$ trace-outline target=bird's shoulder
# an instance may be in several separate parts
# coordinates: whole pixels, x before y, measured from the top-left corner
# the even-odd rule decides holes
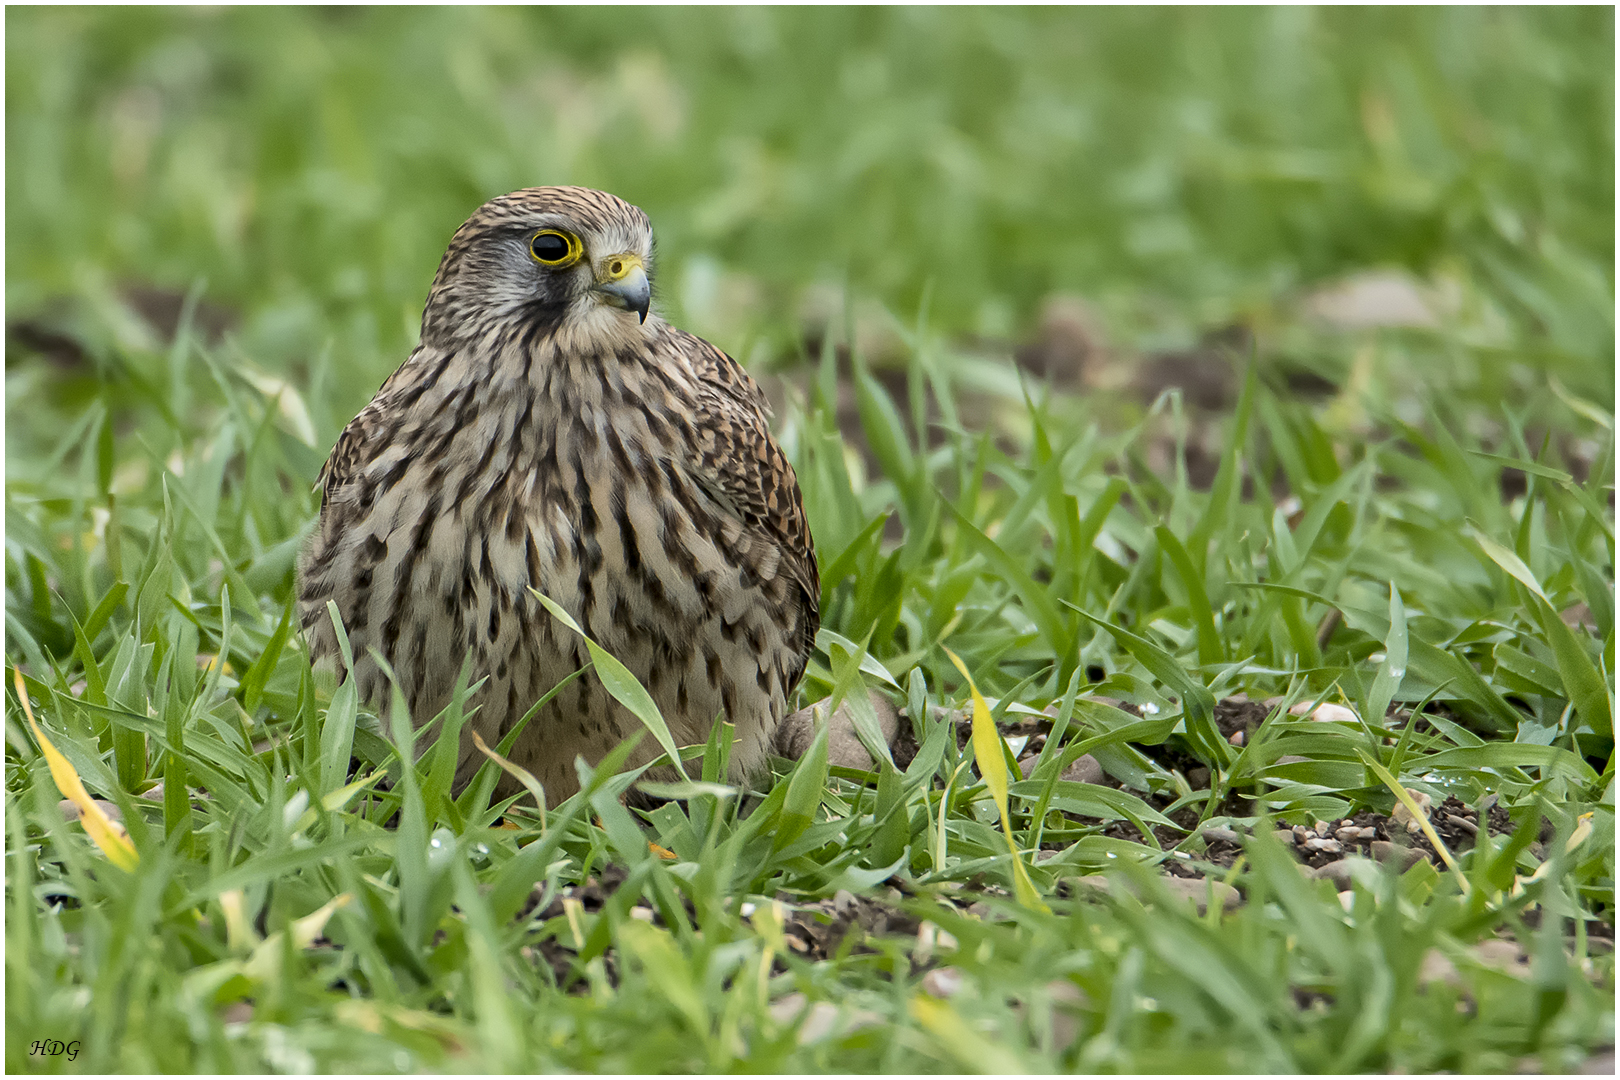
[[[403,415],[444,370],[446,353],[434,347],[422,344],[384,382],[372,399],[349,423],[339,435],[316,480],[325,504],[330,504],[337,493],[391,445],[390,437],[400,425]]]
[[[694,379],[696,401],[702,417],[697,424],[696,469],[738,514],[744,524],[776,542],[814,612],[819,609],[819,578],[813,542],[796,473],[769,429],[770,407],[756,381],[729,355],[698,336],[672,328],[667,342],[682,355]]]

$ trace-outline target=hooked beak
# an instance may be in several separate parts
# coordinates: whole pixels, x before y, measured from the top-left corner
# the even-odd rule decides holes
[[[605,257],[598,264],[594,291],[602,295],[606,302],[636,313],[641,323],[645,322],[650,306],[650,283],[640,256],[628,253]]]

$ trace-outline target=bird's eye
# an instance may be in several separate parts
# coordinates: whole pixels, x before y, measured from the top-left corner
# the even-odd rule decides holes
[[[570,265],[578,260],[582,251],[582,245],[576,236],[558,230],[548,229],[539,232],[531,239],[530,250],[534,258],[543,265],[553,268],[558,268]]]

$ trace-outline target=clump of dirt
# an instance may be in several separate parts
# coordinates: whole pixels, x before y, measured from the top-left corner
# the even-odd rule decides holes
[[[915,937],[921,924],[921,919],[894,906],[893,898],[858,896],[840,889],[832,898],[797,903],[787,894],[778,895],[788,913],[784,923],[784,938],[789,948],[802,959],[816,961],[832,958],[843,948],[846,937],[856,935],[850,950],[855,953],[877,953],[867,942],[867,938],[888,936]]]
[[[804,900],[783,892],[776,897],[784,909],[783,938],[794,956],[810,962],[832,959],[845,948],[845,939],[854,936],[847,949],[854,954],[877,954],[869,939],[884,937],[915,937],[922,921],[896,905],[904,896],[893,888],[884,896],[858,896],[841,889],[829,898]],[[519,919],[538,929],[538,939],[524,947],[524,955],[537,965],[548,965],[556,982],[574,993],[585,993],[589,984],[580,977],[579,950],[567,912],[572,900],[584,914],[600,913],[630,876],[626,867],[611,863],[580,885],[561,887],[542,909],[539,905],[544,887],[537,885]],[[639,902],[630,912],[656,926],[667,926],[662,911]],[[608,982],[617,986],[619,972],[617,956],[611,948],[602,953]],[[689,899],[680,897],[689,921],[697,922],[697,911]],[[784,958],[777,958],[776,972],[788,970]],[[742,910],[743,919],[751,919],[754,911],[747,905]]]

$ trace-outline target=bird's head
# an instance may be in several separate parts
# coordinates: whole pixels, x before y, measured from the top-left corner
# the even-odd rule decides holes
[[[441,263],[424,312],[422,340],[442,344],[511,327],[522,332],[539,331],[575,339],[574,345],[613,347],[640,337],[650,311],[653,237],[646,213],[613,195],[587,188],[558,186],[523,189],[488,201],[457,230]]]

